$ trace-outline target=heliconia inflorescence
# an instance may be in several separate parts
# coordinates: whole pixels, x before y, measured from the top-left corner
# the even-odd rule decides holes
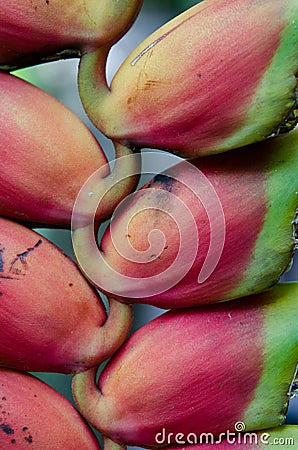
[[[98,177],[103,178],[109,175],[109,166],[101,147],[87,127],[75,114],[50,95],[29,83],[10,74],[0,73],[0,150],[1,162],[0,185],[0,214],[9,217],[35,224],[70,228],[73,205],[83,183],[96,171],[101,168]],[[98,221],[110,214],[119,201],[135,188],[136,182],[132,177],[118,190],[117,195],[110,196],[97,214]],[[116,145],[116,157],[127,154],[128,149],[120,145]],[[123,172],[128,169],[124,165]]]
[[[193,306],[231,299],[259,292],[274,285],[290,265],[297,242],[297,230],[298,180],[297,176],[298,156],[298,127],[289,133],[239,149],[220,154],[182,162],[156,177],[134,194],[114,214],[114,218],[103,236],[99,248],[90,247],[92,226],[75,229],[73,233],[74,250],[79,264],[94,285],[124,302],[133,303],[145,303],[168,309]]]
[[[166,24],[137,46],[120,67],[109,86],[106,81],[105,69],[109,46],[84,55],[81,60],[79,75],[79,89],[84,106],[93,123],[109,137],[127,146],[148,147],[169,150],[184,156],[193,156],[224,151],[264,139],[297,121],[293,110],[297,107],[298,42],[298,0],[205,0],[189,9]]]
[[[105,306],[96,292],[81,274],[75,263],[53,244],[39,234],[19,224],[0,217],[0,294],[1,304],[0,327],[0,365],[27,371],[43,371],[69,373],[86,369],[101,362],[114,353],[128,335],[131,324],[131,308],[127,305],[123,305],[111,299],[109,316],[107,317]]]
[[[76,450],[81,449],[100,450],[100,445],[95,435],[90,428],[71,403],[59,393],[48,385],[37,378],[26,373],[0,368],[0,408],[1,412],[0,435],[0,449],[5,450],[9,449],[24,450],[29,448],[47,450]]]
[[[99,47],[108,42],[112,43],[120,38],[129,29],[137,15],[142,4],[142,0],[123,0],[119,1],[109,0],[48,0],[38,1],[16,0],[6,0],[1,3],[0,20],[1,25],[0,36],[0,68],[10,70],[56,59],[79,56],[84,52]]]
[[[219,304],[166,312],[134,332],[106,365],[99,377],[97,387],[95,368],[73,376],[73,391],[76,402],[85,418],[106,436],[116,442],[147,447],[165,445],[160,442],[163,432],[172,437],[179,433],[188,434],[213,433],[215,437],[229,430],[235,430],[234,425],[240,422],[244,424],[246,431],[264,429],[278,426],[284,423],[289,399],[297,387],[298,337],[297,320],[298,302],[298,283],[279,283],[268,292]]]

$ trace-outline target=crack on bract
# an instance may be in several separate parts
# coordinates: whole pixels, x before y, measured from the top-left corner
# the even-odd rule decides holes
[[[272,133],[269,137],[275,137],[281,134],[285,134],[293,130],[298,124],[298,78],[296,77],[297,81],[295,91],[296,100],[294,104],[282,122]]]
[[[289,389],[288,394],[287,394],[290,399],[297,398],[298,396],[298,364],[297,364],[295,372]]]
[[[298,209],[297,207],[294,218],[292,222],[293,235],[294,245],[294,249],[297,250],[298,250]]]
[[[30,253],[40,246],[42,244],[42,240],[40,238],[38,241],[33,247],[27,248],[27,250],[21,253],[16,255],[16,256],[12,261],[10,267],[9,272],[12,272],[13,269],[15,264],[19,261],[20,261],[23,266],[27,266],[27,262],[26,259]],[[16,269],[17,273],[19,273],[19,271],[20,270]]]

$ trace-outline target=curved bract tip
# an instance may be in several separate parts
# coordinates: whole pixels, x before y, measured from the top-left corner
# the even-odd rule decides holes
[[[112,355],[120,347],[127,337],[130,331],[132,323],[133,315],[131,306],[117,301],[113,298],[109,298],[110,311],[107,319],[103,326],[99,327],[96,336],[98,351],[96,358],[96,363],[99,364]]]
[[[78,85],[79,93],[82,103],[87,114],[90,119],[97,128],[101,129],[105,120],[105,119],[102,115],[105,109],[105,99],[111,94],[106,77],[106,67],[108,55],[111,47],[109,44],[98,49],[89,52],[83,55],[80,60],[78,74]]]
[[[138,183],[140,173],[141,157],[140,153],[133,153],[132,150],[115,142],[116,158],[114,162],[114,167],[108,176],[104,177],[106,170],[102,167],[91,176],[83,186],[78,195],[73,209],[72,218],[72,239],[75,255],[79,266],[89,280],[96,286],[99,285],[93,282],[97,277],[99,268],[97,259],[100,252],[96,240],[96,232],[101,222],[111,215],[119,203],[129,195],[136,187]],[[97,213],[98,209],[100,209],[100,214]],[[102,276],[104,276],[104,270]]]
[[[101,424],[105,424],[108,419],[107,412],[105,406],[105,398],[98,388],[96,383],[97,367],[93,367],[86,371],[77,373],[73,376],[72,383],[72,392],[74,400],[78,408],[88,422],[94,427],[101,430]]]
[[[126,450],[127,448],[127,446],[123,444],[118,443],[112,440],[106,436],[103,436],[103,450]]]

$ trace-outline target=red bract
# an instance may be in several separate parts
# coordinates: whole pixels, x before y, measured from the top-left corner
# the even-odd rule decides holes
[[[76,450],[81,449],[100,450],[100,446],[94,434],[70,402],[49,386],[31,375],[7,369],[0,369],[0,406],[1,412],[0,435],[0,446],[2,450],[10,449],[23,450],[30,448],[44,450]]]
[[[79,75],[79,87],[82,100],[86,110],[95,125],[109,137],[128,146],[161,148],[186,156],[193,156],[223,151],[261,140],[278,131],[291,115],[296,103],[296,91],[298,67],[298,5],[297,0],[205,0],[170,21],[145,40],[128,56],[115,75],[109,88],[105,78],[105,67],[109,46],[82,56]]]
[[[76,198],[83,183],[96,171],[101,168],[98,178],[103,178],[109,174],[109,167],[105,156],[101,147],[89,130],[77,116],[53,97],[29,83],[9,74],[0,73],[0,152],[1,162],[0,185],[0,214],[20,220],[37,224],[70,228],[72,209]],[[135,187],[136,181],[130,178],[117,194],[108,199],[97,213],[97,220],[111,214],[117,203]],[[128,149],[116,145],[116,157],[127,153]],[[82,213],[80,219],[84,218]]]
[[[0,365],[28,371],[44,371],[68,373],[86,369],[106,359],[121,345],[130,330],[131,320],[131,312],[129,307],[112,300],[110,313],[108,319],[104,305],[94,289],[89,285],[73,262],[55,246],[37,233],[7,219],[0,218],[0,292],[1,304],[0,327]]]
[[[12,0],[6,0],[1,3],[0,20],[1,25],[0,32],[0,68],[13,69],[34,64],[53,59],[78,56],[83,52],[99,47],[108,42],[112,43],[123,35],[132,24],[142,4],[142,0],[123,0],[119,1],[105,0],[46,0],[42,1]]]
[[[267,289],[277,282],[292,260],[295,243],[294,219],[297,205],[298,180],[297,176],[298,156],[298,128],[290,133],[233,151],[181,163],[168,170],[165,174],[158,175],[142,189],[133,195],[115,214],[110,226],[106,231],[98,249],[94,246],[93,227],[77,228],[73,234],[75,252],[79,264],[94,285],[124,302],[133,303],[145,303],[164,308],[180,308],[236,298]]]
[[[234,428],[235,424],[240,421],[244,423],[247,430],[258,430],[278,426],[284,422],[288,403],[294,384],[298,358],[297,305],[298,283],[287,283],[278,285],[270,291],[248,298],[205,307],[166,312],[135,332],[111,359],[100,375],[97,388],[94,377],[96,369],[74,375],[73,390],[76,401],[85,418],[101,432],[116,442],[147,447],[165,445],[159,442],[163,428],[174,436],[178,433],[212,433],[216,436]]]

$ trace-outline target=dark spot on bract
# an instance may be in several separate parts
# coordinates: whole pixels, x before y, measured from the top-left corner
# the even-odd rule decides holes
[[[28,436],[27,436],[23,439],[26,439],[24,440],[31,444],[33,441],[33,439],[31,435],[30,435]]]
[[[12,444],[16,444],[16,439],[12,439],[11,442]]]
[[[14,429],[12,429],[9,425],[5,424],[0,424],[0,428],[5,434],[9,435],[14,434]]]
[[[23,432],[24,432],[28,431],[28,427],[23,427]]]
[[[7,399],[4,395],[2,398],[2,401],[6,401]]]
[[[173,179],[170,177],[166,175],[162,174],[159,174],[155,176],[153,180],[155,184],[156,183],[161,183],[163,188],[168,191],[171,191],[172,186],[173,182]]]
[[[129,106],[134,102],[134,98],[133,97],[129,97],[127,100],[127,105]]]
[[[69,287],[72,287],[73,285],[73,283],[69,283]]]
[[[0,272],[3,272],[4,270],[4,266],[3,257],[2,255],[5,249],[6,248],[1,248],[0,251]]]

